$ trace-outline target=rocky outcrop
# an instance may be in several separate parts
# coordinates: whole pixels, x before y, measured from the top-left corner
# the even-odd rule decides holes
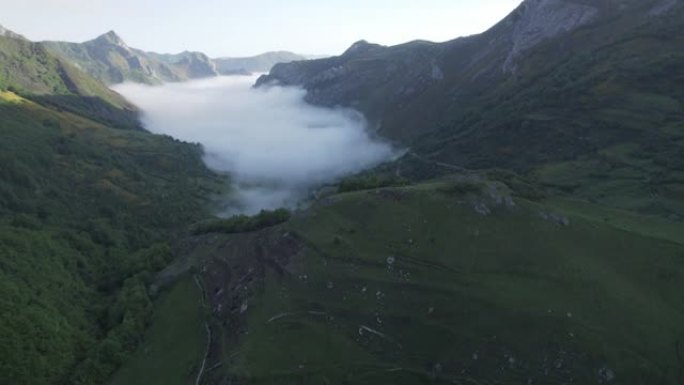
[[[218,76],[216,65],[208,56],[200,52],[194,52],[186,51],[179,54],[158,54],[151,52],[140,52],[146,56],[153,59],[159,63],[168,66],[179,80],[193,79]]]
[[[596,6],[564,0],[527,0],[511,15],[512,32],[510,36],[512,46],[504,64],[504,71],[515,71],[515,63],[523,53],[544,41],[575,30],[596,20],[599,14],[599,10]]]
[[[654,16],[658,16],[666,14],[669,12],[679,4],[679,0],[663,0],[648,11],[649,15]]]

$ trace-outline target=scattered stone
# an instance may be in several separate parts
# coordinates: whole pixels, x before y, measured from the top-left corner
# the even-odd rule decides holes
[[[431,77],[433,80],[440,81],[444,79],[444,74],[440,67],[435,63],[433,63],[432,66]]]
[[[512,356],[508,358],[509,367],[513,368],[514,367],[516,363],[516,359]]]
[[[396,258],[393,256],[387,257],[387,261],[386,259],[387,264],[391,266],[392,265],[396,262]]]
[[[543,211],[539,213],[541,218],[546,221],[551,222],[559,226],[566,227],[570,225],[570,222],[568,218],[562,215],[554,213],[548,212],[543,212]]]
[[[556,369],[559,370],[563,367],[563,361],[564,360],[560,359],[556,361],[554,366],[555,366]]]
[[[326,287],[329,289],[333,289],[334,287],[334,283],[332,281],[328,281]]]
[[[486,204],[482,202],[478,202],[473,207],[475,211],[479,214],[483,216],[487,216],[491,214],[491,210],[488,208]]]
[[[242,303],[242,304],[240,308],[240,314],[241,314],[245,313],[248,309],[248,304],[249,303],[246,302]]]
[[[599,369],[598,374],[599,378],[599,382],[603,384],[606,384],[611,382],[614,381],[616,376],[614,371],[606,367],[602,367],[604,368]]]
[[[440,376],[443,370],[441,363],[436,363],[433,367],[432,371],[432,375],[433,379],[435,379]]]

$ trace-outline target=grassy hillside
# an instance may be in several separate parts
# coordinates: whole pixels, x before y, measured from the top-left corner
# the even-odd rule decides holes
[[[0,225],[0,285],[3,294],[0,307],[0,384],[98,384],[112,372],[139,343],[154,309],[145,286],[151,273],[165,266],[173,257],[167,242],[188,224],[204,216],[209,208],[208,196],[220,192],[221,184],[203,165],[199,147],[138,131],[114,129],[73,113],[48,108],[8,91],[0,91]]]
[[[681,341],[684,336],[684,302],[680,296],[684,266],[684,226],[679,222],[647,217],[564,199],[529,201],[499,182],[460,176],[416,185],[351,192],[326,198],[282,225],[255,233],[235,235],[215,234],[187,241],[184,249],[201,277],[211,312],[211,344],[200,383],[279,384],[493,384],[564,383],[677,384],[684,380]],[[138,369],[137,376],[126,376],[128,385],[147,383],[165,371],[152,365],[161,356],[137,354],[125,373]],[[194,368],[174,380],[179,384],[195,380],[202,363],[197,359]],[[177,340],[171,339],[146,348],[151,353]],[[164,353],[171,367],[181,362]]]

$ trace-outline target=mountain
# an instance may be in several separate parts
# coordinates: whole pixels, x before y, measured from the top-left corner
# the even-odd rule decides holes
[[[3,37],[13,38],[16,39],[27,40],[25,37],[12,31],[5,28],[1,25],[0,26],[0,36]]]
[[[107,84],[113,84],[129,81],[151,84],[158,84],[162,82],[175,82],[224,75],[240,75],[267,72],[276,64],[307,59],[303,56],[286,51],[270,52],[252,57],[240,58],[224,58],[212,59],[203,53],[186,51],[178,54],[162,54],[144,51],[129,47],[113,30],[95,39],[83,43],[49,42],[43,43],[52,53],[73,63],[94,77]]]
[[[154,59],[169,66],[179,73],[181,78],[185,80],[217,76],[218,72],[215,64],[209,57],[202,53],[198,52],[190,52],[186,51],[179,54],[159,54],[148,52],[143,53],[148,57]]]
[[[283,51],[264,53],[253,57],[235,58],[226,57],[213,59],[216,64],[218,72],[223,75],[241,74],[258,73],[266,73],[270,71],[273,66],[279,63],[286,63],[307,60],[307,57],[290,52]]]
[[[35,102],[52,106],[87,116],[103,123],[119,127],[138,128],[139,124],[135,108],[116,93],[110,90],[103,84],[85,74],[69,63],[51,54],[42,44],[14,38],[0,37],[0,89],[7,89]]]
[[[303,86],[308,92],[305,99],[317,105],[353,107],[363,112],[380,135],[410,150],[403,161],[403,171],[416,170],[412,177],[426,178],[463,167],[481,169],[496,167],[517,171],[547,187],[620,208],[681,218],[682,206],[677,197],[682,186],[682,133],[680,123],[684,117],[684,78],[679,75],[684,67],[683,36],[678,31],[684,23],[684,5],[681,1],[659,0],[605,0],[594,2],[563,0],[527,0],[497,25],[481,34],[441,43],[416,41],[389,48],[360,41],[338,57],[276,65],[269,75],[258,80],[259,87],[272,83]],[[629,191],[630,199],[619,199],[614,196]],[[623,186],[621,192],[615,189],[616,183]]]
[[[204,166],[201,147],[142,131],[135,108],[97,80],[49,52],[43,44],[0,36],[0,232],[0,384],[102,384],[138,346],[155,311],[147,287],[148,277],[173,259],[169,243],[186,225],[207,217],[211,202],[206,197],[224,190],[224,182]]]
[[[178,55],[163,55],[151,54],[128,46],[113,30],[95,39],[83,43],[49,42],[43,43],[52,53],[72,62],[92,76],[107,84],[113,84],[129,81],[151,84],[156,84],[167,81],[180,81],[217,75],[214,65],[206,55],[186,52]]]
[[[268,76],[262,77],[258,84],[276,83],[302,86],[308,90],[307,101],[326,106],[348,106],[362,110],[378,127],[381,135],[438,160],[470,167],[510,166],[522,169],[550,160],[568,159],[627,138],[645,134],[628,128],[634,123],[624,112],[610,114],[604,110],[631,110],[637,99],[651,97],[671,106],[652,116],[674,119],[682,112],[676,105],[681,98],[677,69],[682,65],[680,44],[683,38],[676,31],[684,21],[682,2],[667,0],[630,1],[626,0],[605,0],[594,2],[563,0],[527,0],[505,19],[484,33],[439,44],[419,40],[390,48],[360,41],[338,57],[276,65]],[[674,78],[660,78],[650,81],[658,71],[668,71]],[[631,92],[626,101],[619,91],[626,88]],[[567,105],[576,106],[570,116],[565,115]],[[588,127],[607,126],[611,128],[599,132]],[[641,123],[658,125],[662,120]],[[518,156],[528,151],[530,156]]]

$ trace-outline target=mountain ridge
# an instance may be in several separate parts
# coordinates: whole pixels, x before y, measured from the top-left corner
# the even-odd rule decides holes
[[[307,60],[305,56],[286,51],[272,51],[249,57],[228,57],[212,58],[201,52],[189,51],[173,54],[164,54],[132,48],[114,31],[110,31],[91,40],[81,43],[52,41],[42,42],[51,52],[72,62],[93,76],[107,84],[115,84],[127,81],[155,84],[166,82],[176,82],[222,75],[246,75],[267,72],[277,63]]]
[[[0,25],[0,36],[5,37],[23,40],[29,40],[26,38],[22,35],[14,32]]]
[[[533,87],[532,78],[554,82],[552,74],[572,65],[584,65],[577,61],[568,63],[569,58],[588,57],[616,44],[629,44],[622,37],[633,39],[647,38],[678,24],[683,17],[681,2],[665,0],[636,1],[632,0],[605,0],[597,2],[562,0],[527,0],[500,22],[482,34],[459,38],[443,43],[417,41],[389,47],[357,42],[340,56],[325,59],[276,65],[270,73],[257,80],[257,87],[272,83],[301,86],[307,90],[306,100],[311,103],[330,107],[341,106],[358,108],[378,127],[381,135],[402,145],[413,145],[427,137],[437,135],[461,135],[468,130],[466,111],[485,105],[496,105],[498,99],[512,99],[526,88]],[[493,160],[476,167],[502,165],[501,160]],[[440,155],[438,160],[453,161],[453,153]],[[476,165],[461,158],[462,165]],[[422,148],[424,155],[434,151],[428,148]]]
[[[269,72],[273,66],[279,63],[284,63],[307,60],[306,56],[287,51],[271,51],[248,57],[221,57],[212,59],[216,64],[219,73],[223,75],[230,75],[236,73],[240,74],[259,73]]]
[[[74,63],[86,72],[107,84],[113,84],[130,81],[152,84],[157,84],[167,81],[179,81],[197,78],[216,76],[217,73],[213,64],[206,55],[177,55],[180,59],[166,61],[159,57],[128,46],[120,36],[112,30],[91,40],[81,43],[76,43],[49,41],[43,43],[52,53]]]

